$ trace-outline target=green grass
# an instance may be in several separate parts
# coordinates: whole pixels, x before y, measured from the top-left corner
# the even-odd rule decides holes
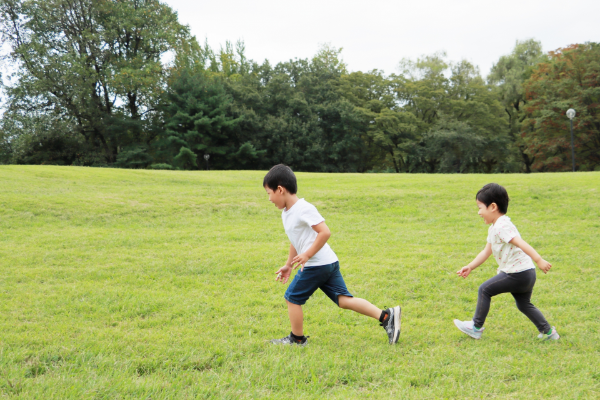
[[[403,329],[398,345],[391,348],[381,327],[369,318],[336,308],[320,291],[305,306],[305,332],[312,337],[307,348],[287,348],[268,345],[266,341],[290,332],[283,297],[285,286],[275,282],[275,270],[285,262],[288,246],[279,211],[269,202],[261,185],[264,172],[172,172],[53,167],[0,166],[0,394],[5,397],[50,399],[317,398],[440,398],[563,399],[600,397],[600,173],[510,175],[298,174],[300,195],[317,206],[332,231],[331,246],[338,255],[349,291],[381,307],[403,305]],[[558,343],[538,343],[536,329],[516,308],[510,295],[494,297],[483,340],[474,341],[454,328],[452,319],[469,319],[474,311],[478,285],[496,273],[492,258],[463,281],[454,272],[467,263],[484,247],[488,230],[476,212],[475,192],[490,180],[505,185],[511,198],[509,214],[524,238],[554,267],[547,276],[539,271],[533,301],[563,336]]]

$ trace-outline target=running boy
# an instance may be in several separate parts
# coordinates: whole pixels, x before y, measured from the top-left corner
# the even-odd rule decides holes
[[[400,333],[401,315],[400,305],[383,311],[366,300],[353,297],[347,289],[339,268],[339,260],[327,242],[331,234],[324,219],[313,205],[297,197],[297,182],[293,171],[282,163],[273,167],[264,177],[263,184],[271,202],[281,209],[284,228],[291,242],[287,263],[276,272],[278,280],[284,284],[288,281],[292,270],[300,266],[300,270],[295,276],[284,295],[288,308],[288,314],[291,325],[291,333],[284,338],[271,340],[272,344],[307,345],[307,339],[303,331],[303,315],[302,306],[317,289],[321,289],[327,296],[341,308],[351,310],[379,320],[388,335],[390,344],[396,344]]]
[[[484,330],[483,326],[490,308],[491,297],[504,293],[510,292],[516,301],[517,308],[533,322],[540,333],[537,338],[545,340],[558,340],[559,336],[555,328],[550,326],[544,316],[530,301],[536,278],[535,268],[532,259],[545,274],[550,270],[551,264],[543,259],[531,246],[524,241],[506,213],[508,208],[509,198],[506,190],[498,184],[491,183],[484,186],[476,195],[476,202],[479,209],[478,213],[484,220],[485,224],[491,224],[488,232],[487,245],[472,262],[456,273],[466,279],[471,271],[482,264],[493,254],[499,265],[498,274],[485,282],[479,287],[477,304],[475,314],[472,321],[464,321],[454,320],[455,326],[464,333],[476,339],[480,339]]]

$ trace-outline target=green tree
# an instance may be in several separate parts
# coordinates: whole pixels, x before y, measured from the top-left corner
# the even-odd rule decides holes
[[[230,114],[229,109],[232,99],[226,92],[219,76],[210,76],[205,71],[195,72],[184,69],[177,72],[174,76],[164,102],[159,108],[164,112],[165,128],[159,140],[159,145],[161,156],[165,163],[181,169],[195,169],[199,167],[197,160],[207,154],[211,155],[211,164],[216,168],[226,168],[231,167],[231,160],[238,158],[246,159],[259,157],[259,154],[251,143],[237,144],[230,134],[232,128],[240,122],[240,118],[235,118]]]
[[[480,134],[466,122],[442,120],[423,136],[407,157],[408,168],[410,172],[445,173],[478,173],[509,172],[512,167],[508,161],[510,156],[509,140],[508,136],[484,136]]]
[[[507,140],[508,128],[502,105],[492,87],[481,78],[478,68],[466,61],[455,63],[447,63],[445,53],[437,53],[422,57],[415,61],[404,59],[400,64],[400,75],[391,75],[390,80],[400,110],[413,115],[411,136],[404,135],[405,143],[399,152],[403,154],[404,170],[416,170],[432,172],[466,172],[470,171],[487,172],[498,169],[510,169],[512,155],[511,142]],[[481,144],[486,143],[492,144],[500,142],[509,147],[508,151],[500,150],[497,157],[485,156]],[[470,143],[467,147],[473,151],[458,152],[456,147],[449,144],[452,139],[462,143]],[[465,157],[475,162],[465,163]],[[439,152],[444,150],[449,154],[443,155]],[[482,151],[479,156],[474,151]]]
[[[354,107],[352,113],[358,124],[357,128],[360,132],[363,145],[362,151],[364,160],[365,169],[387,169],[389,163],[398,173],[403,165],[403,157],[401,152],[409,136],[402,134],[399,129],[399,123],[405,119],[406,115],[399,115],[394,119],[394,111],[398,109],[390,81],[380,70],[374,70],[366,73],[354,72],[342,76],[341,88],[344,96]]]
[[[399,64],[400,75],[392,76],[394,83],[394,89],[399,103],[405,111],[411,112],[418,120],[420,133],[426,132],[443,114],[447,107],[449,82],[444,74],[450,65],[445,61],[446,53],[441,52],[419,58],[415,61],[404,59]]]
[[[535,160],[526,150],[527,146],[521,137],[522,125],[523,121],[526,117],[524,107],[527,101],[523,85],[530,76],[535,66],[544,60],[541,43],[532,39],[517,42],[511,54],[502,56],[492,69],[488,77],[488,82],[496,87],[496,91],[508,117],[509,133],[519,152],[526,171],[531,173],[531,166]]]
[[[228,91],[234,99],[232,107],[236,115],[245,117],[234,130],[239,137],[250,137],[254,146],[265,151],[264,155],[252,165],[264,168],[283,162],[298,170],[313,171],[366,171],[372,161],[364,143],[365,133],[363,121],[354,110],[354,106],[344,96],[342,77],[348,72],[340,56],[341,49],[324,46],[313,59],[298,59],[280,63],[273,67],[267,62],[260,65],[251,62],[245,72],[231,75],[225,82]]]
[[[34,98],[37,104],[62,109],[62,117],[73,121],[88,146],[101,153],[104,162],[110,164],[115,162],[121,149],[128,148],[137,166],[140,152],[146,152],[157,131],[152,128],[156,117],[154,106],[165,88],[166,68],[161,59],[168,53],[187,51],[198,47],[188,28],[178,23],[176,13],[158,0],[0,0],[0,27],[4,41],[11,46],[10,57],[17,67],[15,74],[17,83],[6,89],[10,99]],[[128,165],[126,157],[121,157],[121,164]]]

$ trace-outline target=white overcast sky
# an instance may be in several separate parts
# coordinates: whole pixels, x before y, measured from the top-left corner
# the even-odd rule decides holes
[[[600,42],[600,0],[506,0],[502,1],[442,0],[373,0],[369,1],[349,0],[342,1],[326,0],[222,0],[218,1],[162,0],[178,12],[180,21],[190,26],[192,32],[202,44],[205,39],[216,50],[228,40],[234,42],[241,38],[245,43],[247,57],[259,62],[267,59],[273,64],[291,59],[312,57],[323,43],[343,48],[342,56],[350,71],[379,69],[389,73],[397,72],[397,65],[402,58],[414,58],[442,50],[447,52],[449,60],[456,61],[466,59],[479,66],[483,76],[487,75],[490,69],[500,56],[511,52],[517,40],[533,38],[542,42],[544,51],[588,41]]]

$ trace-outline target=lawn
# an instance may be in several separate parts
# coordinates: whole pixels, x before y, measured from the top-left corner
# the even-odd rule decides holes
[[[401,398],[600,399],[600,173],[505,175],[298,174],[300,196],[316,205],[333,233],[329,243],[337,254],[349,291],[382,307],[403,306],[402,334],[397,346],[389,346],[383,329],[372,319],[336,308],[320,291],[305,306],[305,333],[311,337],[308,348],[272,346],[267,341],[290,333],[283,296],[286,287],[275,281],[275,272],[285,261],[289,245],[278,211],[261,187],[264,172],[177,172],[33,166],[0,166],[0,394],[6,398],[41,399],[119,399],[252,398],[293,399]],[[494,298],[482,341],[471,340],[454,327],[452,319],[469,319],[474,312],[478,285],[495,274],[496,266],[491,258],[464,281],[455,274],[484,247],[488,228],[477,214],[474,195],[483,184],[494,181],[507,187],[511,200],[508,213],[526,241],[554,266],[548,276],[539,271],[533,301],[562,336],[558,342],[538,342],[535,326],[517,310],[510,294]]]

